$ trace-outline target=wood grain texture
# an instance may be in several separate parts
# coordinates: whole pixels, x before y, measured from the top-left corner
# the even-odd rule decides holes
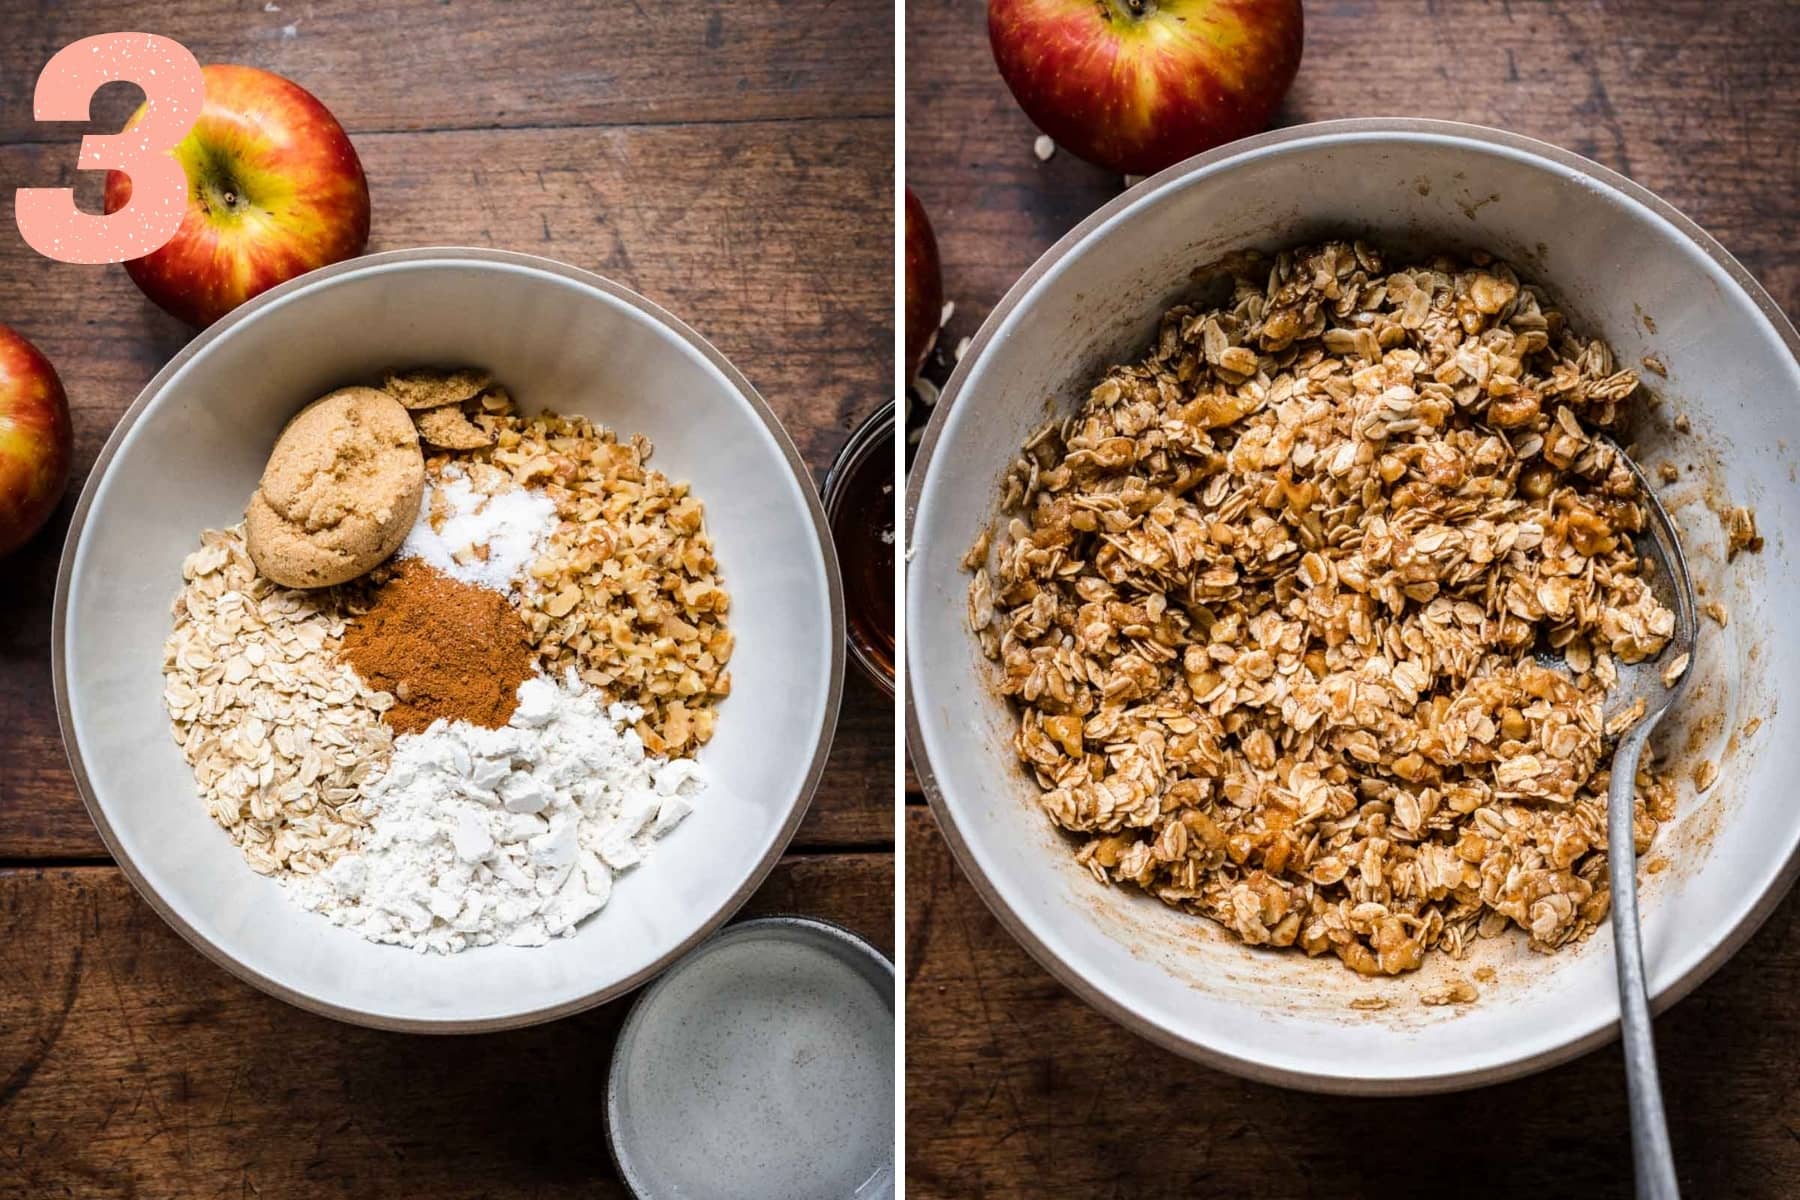
[[[774,408],[819,478],[857,420],[880,406],[891,391],[892,128],[885,118],[598,130],[498,130],[365,136],[356,140],[372,184],[375,221],[371,250],[442,243],[493,246],[541,254],[595,270],[642,293],[684,318],[740,367]],[[69,778],[56,726],[49,667],[49,611],[63,532],[85,474],[122,411],[192,333],[145,301],[121,269],[56,264],[27,250],[9,219],[0,224],[0,317],[36,343],[57,365],[75,413],[76,477],[53,525],[0,568],[0,723],[7,752],[0,755],[0,859],[96,856],[104,853]],[[857,678],[848,684],[840,737],[799,845],[891,843],[892,708]],[[73,175],[66,146],[0,146],[0,177],[65,182]]]
[[[409,1036],[354,1028],[291,1008],[214,968],[164,925],[112,867],[0,872],[0,1197],[4,1200],[191,1200],[202,1197],[430,1197],[434,1200],[563,1200],[623,1197],[605,1147],[603,1105],[612,1044],[629,1000],[533,1029],[463,1038]],[[785,859],[747,907],[744,915],[802,911],[845,923],[892,955],[893,856],[846,854]]]
[[[45,62],[60,48],[84,36],[139,28],[181,41],[203,63],[245,63],[287,76],[317,94],[350,132],[522,126],[642,124],[887,115],[892,112],[893,8],[879,0],[563,0],[552,3],[468,3],[461,0],[398,0],[372,5],[341,0],[75,0],[69,4],[5,0],[0,9],[0,142],[51,137],[31,120],[32,87]],[[93,115],[114,126],[140,99],[134,88],[118,86],[103,91]]]
[[[1028,957],[990,914],[955,865],[928,809],[908,809],[906,834],[908,1195],[914,1200],[1032,1197],[1232,1197],[1306,1200],[1357,1196],[1556,1197],[1630,1197],[1629,1138],[1622,1065],[1616,1045],[1522,1081],[1450,1096],[1385,1100],[1322,1097],[1251,1083],[1157,1050],[1078,1000]],[[1656,1023],[1658,1050],[1684,1196],[1782,1199],[1800,1195],[1800,1085],[1794,1070],[1800,1023],[1800,902],[1791,898],[1730,964]]]
[[[1616,1047],[1517,1083],[1436,1099],[1371,1101],[1316,1097],[1245,1082],[1155,1049],[1077,1000],[1016,946],[961,876],[924,806],[906,808],[909,1195],[920,1198],[1095,1197],[1630,1196],[1625,1084]],[[1725,5],[1707,2],[1387,3],[1329,0],[1306,4],[1306,57],[1278,124],[1374,115],[1419,115],[1495,125],[1557,143],[1625,173],[1680,207],[1732,251],[1791,313],[1800,305],[1800,256],[1792,236],[1800,210],[1800,7],[1774,0]],[[941,249],[946,296],[957,305],[928,372],[942,381],[955,348],[1044,249],[1120,190],[1121,180],[1062,151],[1039,163],[1032,128],[992,67],[982,5],[958,0],[911,0],[907,7],[906,181],[928,208]],[[1800,900],[1789,898],[1749,947],[1656,1025],[1684,1195],[1776,1199],[1800,1195],[1800,1000]]]
[[[1782,0],[1750,0],[1725,6],[1708,0],[1506,3],[1325,1],[1306,4],[1306,46],[1298,78],[1277,118],[1278,126],[1345,117],[1412,115],[1483,123],[1550,141],[1619,170],[1668,200],[1723,242],[1791,314],[1800,302],[1800,254],[1793,237],[1800,201],[1800,7]],[[913,0],[907,6],[906,182],[926,205],[940,245],[946,295],[958,307],[939,345],[947,349],[973,332],[1006,289],[1057,238],[1120,190],[1122,180],[1063,151],[1041,164],[1032,153],[1036,133],[993,68],[982,5],[957,0]]]

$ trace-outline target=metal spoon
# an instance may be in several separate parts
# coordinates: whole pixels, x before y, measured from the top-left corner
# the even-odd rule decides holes
[[[1673,524],[1647,478],[1633,460],[1609,440],[1601,439],[1627,466],[1637,480],[1649,518],[1649,529],[1637,539],[1637,550],[1654,564],[1648,581],[1654,596],[1675,614],[1675,630],[1669,643],[1657,658],[1617,667],[1617,681],[1604,700],[1605,720],[1642,702],[1644,716],[1618,739],[1612,764],[1607,805],[1611,914],[1621,1007],[1622,1044],[1627,1073],[1637,1197],[1641,1200],[1678,1200],[1679,1193],[1660,1091],[1638,917],[1636,865],[1632,825],[1635,775],[1641,755],[1654,728],[1683,692],[1693,673],[1691,655],[1695,638],[1695,598],[1687,563]],[[1679,657],[1689,657],[1688,666],[1672,686],[1665,686],[1661,672]]]

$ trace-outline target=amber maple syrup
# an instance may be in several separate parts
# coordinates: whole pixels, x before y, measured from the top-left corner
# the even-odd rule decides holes
[[[896,503],[894,453],[895,407],[891,402],[858,426],[826,477],[824,498],[843,581],[850,652],[867,676],[891,695],[894,688]]]

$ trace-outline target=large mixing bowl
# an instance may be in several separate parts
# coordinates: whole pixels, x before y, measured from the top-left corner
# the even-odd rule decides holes
[[[1786,893],[1799,865],[1800,817],[1791,782],[1800,775],[1800,710],[1776,701],[1800,676],[1800,644],[1781,636],[1782,598],[1800,590],[1800,571],[1783,532],[1800,520],[1792,447],[1800,446],[1800,341],[1768,296],[1718,244],[1665,203],[1619,175],[1551,146],[1475,126],[1415,120],[1361,120],[1312,125],[1253,138],[1194,159],[1139,185],[1083,222],[1036,263],[987,320],[954,375],[926,433],[909,491],[911,551],[907,603],[910,744],[938,821],[962,868],[1011,933],[1062,982],[1116,1020],[1174,1051],[1254,1078],[1320,1090],[1371,1093],[1439,1091],[1512,1077],[1571,1057],[1612,1037],[1618,1017],[1609,930],[1554,955],[1535,954],[1515,935],[1480,942],[1463,964],[1438,963],[1398,981],[1364,981],[1332,960],[1245,947],[1208,922],[1088,876],[1040,809],[1009,745],[1014,725],[964,620],[968,578],[958,561],[996,510],[1001,476],[1045,417],[1070,411],[1107,365],[1141,354],[1166,306],[1206,292],[1221,256],[1349,233],[1397,253],[1486,247],[1547,288],[1583,330],[1606,337],[1626,365],[1654,355],[1668,375],[1642,374],[1660,400],[1636,436],[1642,459],[1681,465],[1680,482],[1664,487],[1706,596],[1728,606],[1729,626],[1705,622],[1697,649],[1695,686],[1658,738],[1681,789],[1680,811],[1646,858],[1643,936],[1658,1007],[1690,991],[1744,942]],[[1728,564],[1718,511],[1729,502],[1754,506],[1768,546]],[[1426,1007],[1422,993],[1442,985],[1448,965],[1466,979],[1483,966],[1480,1000],[1467,1006]],[[1720,763],[1721,781],[1703,796],[1688,781],[1701,757]],[[1351,1009],[1352,999],[1387,1001],[1379,1012]]]
[[[594,275],[535,257],[483,250],[428,249],[377,254],[310,274],[257,298],[200,335],[148,384],[109,440],[81,497],[64,553],[55,605],[54,679],[63,732],[78,786],[114,857],[155,910],[205,954],[247,981],[303,1007],[351,1021],[404,1030],[462,1032],[517,1026],[571,1013],[641,984],[725,920],[768,873],[801,819],[825,760],[838,709],[845,639],[840,584],[824,514],[793,445],[746,379],[691,330],[651,303]],[[653,440],[653,464],[701,498],[731,604],[733,694],[721,704],[716,736],[698,755],[712,782],[691,816],[657,845],[647,862],[619,879],[610,904],[569,937],[535,949],[492,946],[439,957],[373,944],[288,901],[277,881],[255,875],[207,812],[172,737],[162,701],[161,656],[184,560],[203,530],[239,521],[281,425],[305,402],[337,386],[376,379],[385,366],[469,362],[490,368],[527,411],[549,407]]]

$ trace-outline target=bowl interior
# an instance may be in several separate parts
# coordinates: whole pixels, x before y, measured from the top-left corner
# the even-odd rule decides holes
[[[835,568],[817,503],[790,444],[733,370],[647,306],[575,272],[514,255],[407,252],[337,269],[245,311],[153,387],[96,475],[68,562],[59,678],[72,751],[115,849],[159,908],[212,955],[277,993],[349,1019],[424,1028],[490,1027],[569,1011],[629,988],[724,918],[772,864],[803,812],[835,720],[843,638]],[[373,945],[288,902],[276,881],[254,875],[199,802],[191,774],[172,739],[161,699],[161,651],[183,559],[204,529],[238,521],[279,428],[303,403],[338,385],[375,380],[386,365],[464,362],[488,366],[525,408],[583,414],[626,435],[640,431],[654,442],[653,466],[690,483],[703,503],[732,605],[734,694],[723,703],[717,736],[699,755],[711,781],[694,815],[663,840],[647,863],[622,877],[610,904],[571,937],[537,949],[489,947],[444,958]]]
[[[1667,767],[1680,778],[1681,810],[1648,856],[1664,868],[1646,877],[1644,940],[1654,988],[1666,1002],[1698,981],[1750,932],[1791,881],[1800,819],[1781,782],[1800,767],[1800,720],[1776,709],[1780,684],[1800,673],[1799,649],[1775,635],[1771,597],[1794,585],[1795,565],[1782,532],[1800,513],[1789,445],[1800,444],[1800,375],[1785,321],[1743,287],[1674,214],[1631,185],[1609,186],[1595,166],[1515,137],[1423,122],[1349,122],[1272,134],[1154,181],[1097,215],[1029,274],[985,327],[959,373],[914,494],[907,620],[914,736],[941,819],[964,865],[1029,949],[1093,1003],[1173,1049],[1269,1080],[1338,1091],[1429,1090],[1500,1078],[1564,1059],[1608,1037],[1617,1015],[1609,931],[1551,957],[1532,953],[1514,936],[1482,942],[1463,964],[1437,963],[1403,980],[1362,980],[1332,961],[1248,950],[1202,919],[1180,915],[1133,891],[1100,885],[1074,864],[1009,749],[1013,725],[965,624],[963,552],[997,508],[999,480],[1026,437],[1050,416],[1069,412],[1106,367],[1143,351],[1164,308],[1214,289],[1220,257],[1246,249],[1270,251],[1322,236],[1361,236],[1396,256],[1482,247],[1514,262],[1525,277],[1546,287],[1583,330],[1607,337],[1625,365],[1654,354],[1667,375],[1640,372],[1656,399],[1636,433],[1642,461],[1678,463],[1682,475],[1660,493],[1679,523],[1703,596],[1727,605],[1729,626],[1702,622],[1693,688],[1657,736]],[[1754,505],[1767,547],[1727,566],[1719,513],[1728,504]],[[1496,972],[1474,1005],[1430,1008],[1419,999],[1451,970],[1467,979],[1481,966]],[[1699,797],[1688,778],[1701,757],[1720,764],[1721,782]],[[1386,1000],[1382,1011],[1351,1010],[1357,998]],[[1670,428],[1685,415],[1691,435]]]

